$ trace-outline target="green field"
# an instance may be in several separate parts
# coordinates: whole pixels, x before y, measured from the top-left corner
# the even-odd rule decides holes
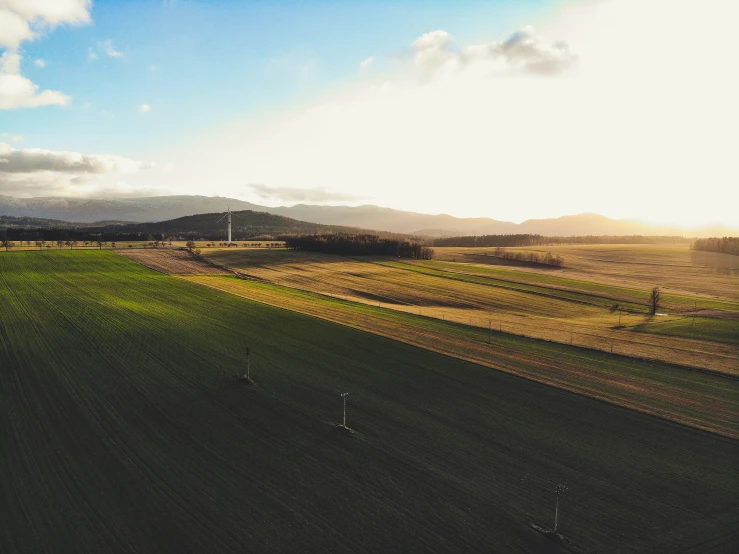
[[[687,317],[682,319],[662,322],[656,321],[636,326],[634,330],[642,332],[715,341],[739,345],[739,318],[733,319],[721,319],[698,317]]]
[[[323,320],[271,307],[151,271],[110,252],[19,252],[0,256],[0,552],[107,552],[422,551],[567,552],[529,526],[552,524],[555,484],[567,484],[560,511],[561,532],[583,552],[734,552],[739,530],[739,442],[669,422]],[[229,377],[243,370],[243,346],[252,347],[255,388]],[[341,416],[340,392],[350,391],[348,422],[355,432],[347,436],[334,426]]]

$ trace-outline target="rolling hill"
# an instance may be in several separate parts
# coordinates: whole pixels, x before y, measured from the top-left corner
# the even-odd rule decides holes
[[[318,234],[346,232],[351,233],[361,232],[374,233],[376,231],[364,230],[355,227],[317,224],[298,220],[283,216],[248,210],[232,213],[232,231],[235,240],[267,235],[276,236],[294,234]],[[160,233],[168,235],[194,236],[218,240],[225,237],[226,223],[222,213],[207,213],[181,217],[170,220],[152,223],[141,223],[103,226],[98,229],[104,232],[137,233]],[[92,231],[99,230],[93,226]]]
[[[181,217],[167,221],[138,223],[124,222],[111,222],[83,223],[27,217],[0,216],[0,229],[7,229],[10,240],[56,240],[60,235],[66,238],[78,240],[93,238],[93,235],[102,235],[107,240],[140,240],[150,234],[172,236],[205,240],[225,240],[227,227],[222,213],[208,213]],[[301,221],[282,216],[261,212],[246,210],[232,213],[232,231],[234,240],[240,240],[301,234],[362,233],[375,234],[385,237],[396,237],[400,235],[346,226],[325,225]]]
[[[530,219],[519,224],[487,218],[460,218],[445,214],[427,214],[398,210],[371,205],[355,206],[326,206],[301,204],[288,207],[268,207],[229,198],[185,195],[138,198],[106,199],[56,197],[18,198],[0,195],[0,215],[41,218],[88,223],[103,221],[128,221],[140,223],[169,220],[199,214],[224,212],[229,204],[232,210],[249,210],[283,216],[296,220],[324,225],[347,226],[404,234],[421,234],[431,236],[449,236],[495,234],[539,234],[552,236],[595,235],[659,235],[722,236],[739,234],[739,229],[720,227],[687,230],[682,228],[653,226],[626,220],[617,220],[596,214],[579,214],[550,219]]]

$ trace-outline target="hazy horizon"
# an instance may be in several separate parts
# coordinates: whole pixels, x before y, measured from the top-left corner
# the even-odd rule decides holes
[[[542,218],[526,218],[519,220],[491,218],[485,215],[465,217],[446,212],[429,213],[410,210],[398,210],[392,207],[366,203],[362,204],[317,204],[306,202],[299,202],[276,204],[249,202],[254,206],[258,208],[276,209],[283,208],[288,209],[303,206],[309,208],[376,208],[380,210],[393,210],[401,212],[409,212],[420,216],[441,217],[447,216],[462,219],[488,219],[498,222],[519,225],[531,221],[554,220],[587,216],[603,217],[614,221],[653,227],[657,229],[687,231],[705,231],[714,229],[732,232],[739,232],[739,226],[733,226],[720,223],[712,224],[702,224],[693,226],[683,225],[662,225],[631,218],[613,218],[594,212],[568,213]],[[222,196],[190,195],[123,196],[115,197],[44,196],[30,197],[9,196],[0,194],[0,197],[4,196],[20,200],[51,200],[128,201],[154,200],[162,198],[179,197],[197,197],[223,200],[224,204],[223,213],[228,208],[230,201],[246,201]],[[232,211],[239,211],[238,207]],[[217,209],[216,213],[221,213]]]
[[[739,171],[734,162],[732,130],[737,127],[739,86],[728,70],[739,42],[731,28],[739,7],[723,0],[694,4],[652,0],[528,0],[511,5],[456,2],[355,3],[335,7],[315,0],[296,6],[277,2],[262,6],[227,1],[169,0],[136,5],[109,1],[70,0],[58,3],[0,3],[0,16],[11,23],[0,28],[0,194],[16,197],[122,198],[187,194],[229,197],[264,206],[317,205],[375,205],[399,210],[516,222],[588,213],[653,225],[684,228],[739,227]]]

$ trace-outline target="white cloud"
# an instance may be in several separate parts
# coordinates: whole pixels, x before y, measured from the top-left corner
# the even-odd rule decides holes
[[[46,90],[39,92],[39,86],[35,84],[27,78],[19,74],[3,73],[0,72],[0,110],[53,105],[66,106],[71,101],[71,97],[58,91]]]
[[[735,129],[739,128],[739,82],[733,70],[739,39],[734,26],[739,17],[739,3],[711,0],[700,5],[666,0],[604,0],[569,5],[550,20],[537,22],[546,41],[527,29],[507,40],[454,48],[450,34],[440,30],[421,37],[414,43],[415,61],[402,74],[355,85],[304,109],[265,124],[221,129],[207,149],[200,143],[178,162],[170,182],[194,191],[205,181],[221,183],[218,194],[240,194],[248,182],[268,183],[273,187],[321,187],[359,196],[372,195],[373,202],[410,210],[515,220],[592,211],[615,217],[690,224],[713,221],[739,224]]]
[[[0,138],[7,139],[8,139],[14,142],[18,142],[23,141],[25,137],[22,135],[11,135],[8,133],[2,132],[4,133],[0,133]]]
[[[91,0],[0,0],[0,46],[6,49],[0,61],[0,109],[10,109],[51,105],[67,105],[71,98],[58,91],[46,90],[39,92],[39,86],[20,74],[20,65],[21,59],[18,50],[22,42],[31,40],[61,24],[82,24],[90,22],[89,12],[91,5]],[[42,60],[36,60],[37,67],[44,67],[46,63]]]
[[[368,68],[374,61],[374,57],[369,57],[365,59],[360,63],[360,69],[364,70]]]
[[[31,28],[29,22],[18,14],[0,6],[0,46],[13,50],[17,49],[23,41],[29,40],[34,37],[34,33]]]
[[[267,77],[287,83],[296,81],[301,82],[313,81],[317,78],[320,66],[318,60],[308,52],[303,51],[299,49],[274,56],[265,63],[264,71]]]
[[[113,44],[112,40],[108,39],[104,41],[98,42],[98,51],[103,54],[113,58],[118,58],[118,59],[123,57],[123,53],[117,50]]]
[[[454,49],[453,38],[447,31],[439,30],[424,34],[413,42],[414,62],[417,66],[425,70],[437,70],[443,68],[450,70],[458,70],[461,65],[479,65],[486,62],[488,73],[514,72],[545,75],[552,75],[561,73],[573,66],[577,58],[570,53],[568,45],[562,41],[548,43],[529,25],[512,34],[505,40],[467,46],[461,54]]]
[[[63,151],[54,151],[35,148],[16,149],[6,143],[0,142],[0,193],[19,196],[51,194],[81,194],[88,190],[94,190],[110,186],[116,182],[119,174],[132,173],[152,168],[156,165],[111,154],[97,155]]]
[[[65,106],[70,102],[70,97],[58,91],[47,90],[39,92],[39,86],[20,74],[21,57],[16,51],[6,50],[0,57],[0,109],[10,109],[28,107],[35,107],[47,105],[58,105]]]
[[[141,104],[139,107],[139,111],[143,113],[146,113],[150,111],[151,110],[151,106],[147,104]]]
[[[322,187],[311,187],[307,188],[295,187],[274,187],[256,183],[248,184],[248,187],[252,192],[261,198],[271,200],[276,200],[280,202],[315,202],[319,203],[332,202],[354,202],[360,199],[358,196],[339,192],[329,191]]]
[[[116,49],[111,38],[106,40],[97,42],[96,48],[88,47],[87,60],[90,62],[98,60],[102,55],[117,59],[121,59],[125,56],[123,53]]]
[[[50,171],[70,173],[86,173],[103,174],[115,172],[130,172],[152,167],[153,165],[115,155],[94,155],[65,151],[56,151],[34,148],[16,149],[6,143],[0,143],[0,173],[30,173],[40,171]]]
[[[412,45],[415,52],[414,63],[418,66],[423,68],[434,69],[456,60],[458,56],[450,50],[453,40],[451,35],[445,31],[441,30],[437,30],[423,35],[414,41]]]
[[[47,64],[47,63],[45,60],[38,58],[34,60],[34,65],[37,67],[41,68],[45,68]]]
[[[562,41],[547,43],[537,34],[531,26],[527,26],[513,34],[504,41],[471,46],[465,49],[461,59],[465,62],[485,60],[496,62],[503,62],[509,68],[516,70],[535,74],[550,75],[560,73],[570,68],[576,61],[576,57],[571,54],[568,45]]]
[[[146,68],[150,71],[153,72],[158,71],[159,67],[156,65],[150,65]]]
[[[6,10],[17,14],[25,20],[41,27],[51,27],[65,23],[77,24],[90,22],[89,11],[92,5],[92,0],[0,0],[0,10]]]

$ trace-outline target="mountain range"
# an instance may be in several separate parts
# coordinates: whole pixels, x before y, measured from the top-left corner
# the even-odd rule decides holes
[[[354,206],[328,206],[299,204],[294,206],[269,207],[229,198],[185,195],[136,198],[104,199],[53,197],[19,198],[0,195],[0,215],[51,219],[90,224],[104,222],[155,222],[199,214],[223,212],[229,207],[234,211],[248,210],[279,215],[306,222],[328,225],[347,226],[397,233],[433,236],[446,236],[500,234],[539,234],[553,236],[598,235],[677,235],[700,237],[738,235],[739,229],[724,227],[710,227],[688,230],[677,227],[654,226],[627,220],[617,220],[596,214],[581,214],[548,219],[530,219],[519,224],[487,218],[460,218],[445,214],[433,215],[385,208],[372,205]]]

